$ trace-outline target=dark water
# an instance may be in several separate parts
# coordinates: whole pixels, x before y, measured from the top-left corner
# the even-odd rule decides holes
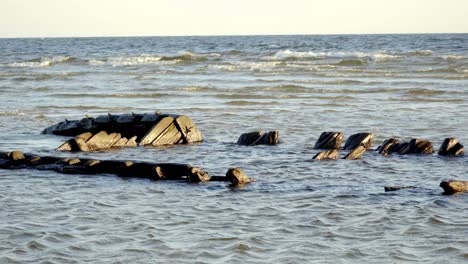
[[[66,155],[53,151],[65,138],[39,134],[42,129],[65,118],[78,119],[85,115],[156,111],[190,115],[207,139],[201,144],[171,147],[124,149],[82,155],[91,157],[187,163],[204,168],[212,175],[221,175],[230,167],[239,166],[259,181],[241,189],[230,189],[223,183],[193,184],[128,180],[110,176],[63,175],[53,172],[21,170],[15,171],[0,170],[0,263],[7,263],[217,263],[398,263],[402,262],[465,263],[468,259],[468,195],[443,196],[438,185],[441,180],[450,178],[468,180],[468,159],[412,156],[381,157],[370,151],[359,161],[309,162],[316,151],[311,148],[322,131],[342,131],[347,135],[367,131],[376,133],[375,146],[393,135],[404,140],[415,137],[431,140],[437,149],[445,137],[454,136],[468,144],[468,35],[426,35],[211,37],[95,38],[46,39],[0,39],[0,151],[16,149],[50,155]],[[244,147],[233,144],[241,133],[258,129],[279,130],[283,143],[277,146]],[[422,188],[389,193],[382,192],[385,185],[414,185]]]

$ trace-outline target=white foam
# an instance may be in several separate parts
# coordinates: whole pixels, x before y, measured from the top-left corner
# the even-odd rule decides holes
[[[461,60],[465,58],[464,56],[458,55],[448,55],[444,56],[441,56],[442,59],[449,60]]]
[[[293,51],[288,49],[279,51],[272,56],[264,58],[270,60],[277,60],[292,59],[296,58],[301,59],[320,59],[335,58],[339,59],[344,58],[365,58],[374,59],[378,61],[381,60],[400,58],[401,56],[390,54],[383,52],[372,53],[358,52],[359,51],[353,52],[324,52],[302,51]]]
[[[47,67],[55,64],[69,60],[72,57],[66,56],[57,56],[53,57],[42,57],[38,60],[27,61],[21,62],[15,62],[7,64],[8,67],[29,67],[33,68],[40,67]]]

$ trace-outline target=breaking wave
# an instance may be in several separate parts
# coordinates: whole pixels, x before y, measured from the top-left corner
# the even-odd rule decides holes
[[[54,57],[42,57],[36,58],[29,60],[17,62],[9,63],[5,65],[8,67],[28,67],[32,68],[39,67],[47,67],[52,66],[58,64],[64,64],[71,63],[77,61],[77,58],[69,56],[56,56]]]

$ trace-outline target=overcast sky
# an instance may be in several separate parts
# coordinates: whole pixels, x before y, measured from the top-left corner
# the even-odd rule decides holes
[[[350,34],[373,33],[468,33],[468,0],[251,0],[97,0],[0,0],[0,37],[58,37],[81,36],[148,36],[171,35],[226,35],[277,34]]]

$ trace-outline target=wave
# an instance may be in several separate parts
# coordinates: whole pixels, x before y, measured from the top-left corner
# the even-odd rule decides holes
[[[337,63],[334,65],[343,66],[363,66],[368,64],[368,62],[364,60],[360,59],[345,59],[341,60]]]
[[[287,49],[276,52],[273,56],[267,57],[264,59],[271,60],[318,60],[329,59],[352,58],[366,58],[375,60],[379,61],[384,60],[400,58],[400,55],[383,52],[373,52],[369,53],[365,52],[324,52],[302,51],[294,51]]]
[[[205,62],[209,60],[213,60],[221,56],[221,54],[215,53],[199,54],[188,51],[184,51],[179,53],[175,55],[163,55],[143,54],[136,56],[124,56],[110,57],[103,59],[93,59],[89,60],[89,64],[95,66],[103,65],[122,66],[147,65],[156,64],[164,65],[168,65],[182,63]]]
[[[53,57],[40,57],[29,60],[17,62],[10,63],[6,64],[7,67],[11,67],[15,68],[20,67],[28,67],[32,68],[43,67],[47,67],[52,66],[58,64],[65,64],[72,63],[78,60],[77,59],[77,58],[69,56],[57,56]]]

